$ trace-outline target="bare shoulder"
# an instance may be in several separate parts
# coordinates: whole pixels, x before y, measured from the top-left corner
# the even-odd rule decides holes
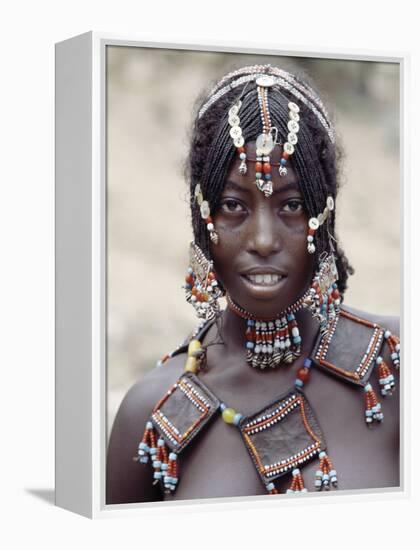
[[[185,363],[185,354],[183,353],[167,360],[162,366],[155,368],[144,376],[141,380],[134,384],[127,393],[120,407],[120,411],[124,412],[130,416],[142,416],[145,414],[149,414],[156,403],[176,381],[182,373]]]
[[[393,334],[399,336],[400,332],[400,319],[398,316],[384,315],[380,315],[364,311],[351,307],[346,304],[343,304],[343,308],[353,314],[367,320],[377,324],[389,331]]]
[[[132,386],[123,399],[113,424],[108,446],[107,461],[107,504],[129,503],[161,500],[162,496],[159,487],[153,484],[149,469],[132,460],[137,453],[138,444],[142,437],[145,426],[155,405],[182,374],[185,362],[185,354],[179,354],[153,370]]]

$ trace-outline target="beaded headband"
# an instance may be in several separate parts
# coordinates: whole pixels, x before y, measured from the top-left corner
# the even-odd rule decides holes
[[[269,65],[258,65],[250,67],[245,67],[227,75],[213,88],[207,101],[201,108],[198,114],[198,118],[201,118],[210,107],[223,96],[230,91],[242,85],[256,80],[260,77],[269,76],[273,78],[273,85],[287,90],[298,100],[304,104],[313,112],[325,129],[332,143],[335,143],[335,134],[326,110],[321,101],[314,91],[308,86],[303,85],[292,75],[285,71]],[[226,81],[239,75],[239,77],[223,87],[223,85]]]

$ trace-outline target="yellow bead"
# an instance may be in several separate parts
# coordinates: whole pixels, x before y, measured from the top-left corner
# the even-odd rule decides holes
[[[234,409],[230,408],[225,408],[222,413],[222,417],[225,422],[229,424],[232,424],[235,416],[236,415],[236,411]]]
[[[194,373],[198,371],[198,363],[195,357],[188,357],[184,369],[185,371]]]
[[[193,357],[193,353],[201,349],[201,344],[199,340],[195,339],[196,340],[191,340],[188,347],[188,355],[189,357]]]

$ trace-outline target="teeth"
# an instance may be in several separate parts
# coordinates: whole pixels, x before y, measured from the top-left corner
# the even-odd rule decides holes
[[[282,277],[276,274],[258,274],[254,275],[248,275],[248,279],[252,282],[256,284],[262,284],[267,285],[276,284]]]

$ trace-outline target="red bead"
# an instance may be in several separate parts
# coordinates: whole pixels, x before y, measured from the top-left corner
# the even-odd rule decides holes
[[[333,290],[332,295],[334,299],[338,299],[340,297],[340,293],[339,293],[338,289],[334,289],[334,292]]]
[[[256,172],[260,172],[261,174],[262,170],[262,166],[263,167],[261,162],[256,162],[255,166],[255,170]]]
[[[247,329],[246,332],[246,337],[247,341],[253,341],[255,337],[254,332],[252,329]]]
[[[264,163],[263,166],[263,172],[266,174],[271,172],[271,167],[270,163]]]
[[[185,278],[186,283],[192,285],[193,285],[194,281],[194,279],[191,274],[188,274]]]
[[[245,148],[242,146],[237,148],[238,154],[245,153]]]
[[[290,156],[285,150],[282,154],[282,158],[287,159],[285,160],[289,159],[289,155]]]
[[[208,280],[212,281],[213,280],[215,279],[215,274],[213,272],[209,272],[208,276]]]
[[[213,223],[212,217],[210,216],[206,218],[205,221],[206,224]]]
[[[196,287],[193,287],[191,291],[192,295],[197,295],[198,293],[198,291]]]
[[[311,228],[309,228],[308,233],[309,235],[313,236],[315,234],[315,230]]]
[[[303,367],[299,369],[297,373],[297,378],[300,380],[304,383],[308,382],[310,378],[310,371],[307,367]]]

